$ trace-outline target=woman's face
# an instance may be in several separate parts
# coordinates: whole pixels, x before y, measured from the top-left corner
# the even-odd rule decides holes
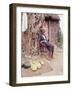
[[[42,31],[43,35],[45,32],[44,28]]]

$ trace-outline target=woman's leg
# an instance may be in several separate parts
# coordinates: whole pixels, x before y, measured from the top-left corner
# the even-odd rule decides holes
[[[53,59],[54,48],[53,44],[52,46],[52,52],[51,56]]]
[[[50,43],[46,44],[46,46],[49,52],[49,56],[52,58],[53,58],[54,48],[55,47],[51,44]]]
[[[43,42],[42,47],[43,45],[46,49],[47,47],[47,49],[49,52],[49,57],[53,58],[54,48],[54,46],[48,42]]]

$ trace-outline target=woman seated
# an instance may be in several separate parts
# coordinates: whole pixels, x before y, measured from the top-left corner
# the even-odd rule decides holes
[[[38,34],[38,37],[40,45],[41,45],[46,48],[47,48],[47,50],[49,51],[49,55],[52,59],[53,58],[54,48],[54,47],[50,42],[49,44],[49,39],[47,39],[47,37],[45,35],[45,30],[42,28],[40,28],[40,30]]]

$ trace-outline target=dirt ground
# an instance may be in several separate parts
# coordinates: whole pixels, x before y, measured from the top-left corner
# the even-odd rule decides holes
[[[48,60],[49,65],[50,65],[53,70],[49,72],[44,73],[41,75],[62,75],[63,73],[63,50],[56,47],[55,46],[54,58],[52,60]]]
[[[36,71],[32,71],[30,68],[28,69],[21,68],[21,76],[23,77],[36,76],[40,75],[41,76],[55,75],[62,75],[63,73],[63,50],[55,46],[54,55],[53,59],[49,59],[47,54],[41,56],[41,55],[31,57],[27,58],[22,57],[22,64],[25,62],[23,61],[27,59],[28,61],[28,59],[31,60],[39,60],[44,61],[44,65],[39,69]]]

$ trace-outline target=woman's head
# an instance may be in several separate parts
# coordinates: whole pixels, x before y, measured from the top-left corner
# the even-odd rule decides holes
[[[46,31],[42,28],[40,28],[40,32],[44,34],[45,32]]]

